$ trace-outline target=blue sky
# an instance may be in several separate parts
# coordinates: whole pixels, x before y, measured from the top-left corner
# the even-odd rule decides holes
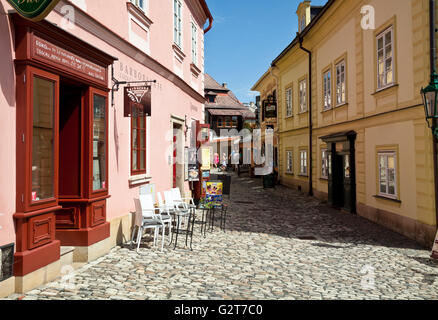
[[[205,36],[205,71],[220,83],[228,82],[228,87],[234,92],[241,102],[255,101],[255,93],[251,93],[250,89],[256,82],[268,69],[270,64],[293,39],[298,29],[296,10],[301,0],[206,0],[214,18],[213,27]],[[312,0],[311,5],[324,5],[327,0]]]

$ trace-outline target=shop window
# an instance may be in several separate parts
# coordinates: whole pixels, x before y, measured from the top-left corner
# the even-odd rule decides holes
[[[321,154],[321,178],[324,179],[328,179],[329,177],[329,163],[328,150],[326,149],[322,149]]]
[[[36,201],[48,199],[54,197],[54,143],[55,139],[54,124],[54,110],[55,88],[55,82],[35,76],[33,79],[33,130],[32,137],[33,141],[32,146],[32,201]]]
[[[293,172],[293,152],[291,151],[286,151],[286,173],[292,174]]]
[[[397,198],[397,185],[396,162],[396,152],[379,152],[378,155],[379,180],[379,186],[378,184],[379,191],[379,195],[392,198]]]
[[[332,108],[332,101],[331,76],[331,71],[329,70],[323,74],[323,108],[324,110],[328,110]]]
[[[97,94],[93,94],[93,128],[92,132],[93,136],[93,161],[92,165],[93,181],[92,180],[93,187],[93,191],[103,190],[107,188],[106,183],[106,147],[107,149],[106,140],[106,98],[102,96]]]
[[[303,150],[301,151],[300,152],[300,175],[307,175],[307,150]]]
[[[377,36],[377,87],[380,89],[392,85],[394,82],[394,70],[393,47],[393,27],[390,27]]]
[[[133,111],[133,115],[131,121],[131,137],[132,141],[131,150],[131,174],[133,175],[146,173],[146,117],[140,114],[140,110],[134,107]]]
[[[226,118],[225,116],[224,122],[224,126],[228,128],[232,126],[232,124],[231,117],[227,116]]]
[[[224,126],[223,121],[223,117],[218,117],[217,120],[217,127],[220,128]]]

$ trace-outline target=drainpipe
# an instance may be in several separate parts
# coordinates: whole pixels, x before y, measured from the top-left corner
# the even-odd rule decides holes
[[[277,160],[277,166],[279,166],[279,159],[278,155],[279,145],[279,140],[277,135],[276,137],[275,131],[278,130],[279,123],[278,118],[278,103],[277,104],[277,108],[276,113],[277,111],[277,116],[276,121],[277,123],[275,127],[273,135],[277,142],[277,153],[275,156]],[[278,76],[274,74],[273,69],[277,67],[275,65],[271,65],[270,72],[271,76],[275,79],[276,84],[275,84],[277,95],[276,100],[278,101],[279,89],[278,85],[279,81],[279,77]],[[274,166],[273,168],[274,172],[272,173],[275,173]],[[277,181],[274,182],[277,183]],[[278,175],[277,178],[278,180]]]
[[[312,52],[309,50],[303,47],[302,42],[303,44],[303,39],[299,33],[296,33],[299,39],[300,49],[308,53],[309,59],[309,88],[308,92],[309,92],[308,102],[309,124],[309,196],[313,196],[313,156],[312,135],[313,130],[312,119],[312,91],[311,93],[312,87]]]
[[[435,13],[436,7],[435,0],[429,0],[430,25],[430,75],[434,74],[436,71],[436,37],[435,39],[436,33],[436,20]],[[437,143],[437,139],[435,135],[433,135],[433,153],[434,169],[435,191],[435,198],[436,220],[436,225],[438,229],[438,163],[437,154],[438,150]],[[437,127],[437,122],[435,118],[433,121],[433,127]]]

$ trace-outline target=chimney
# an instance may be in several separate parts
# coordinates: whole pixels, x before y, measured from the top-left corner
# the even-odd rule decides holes
[[[226,90],[227,88],[227,83],[223,83],[222,85]]]

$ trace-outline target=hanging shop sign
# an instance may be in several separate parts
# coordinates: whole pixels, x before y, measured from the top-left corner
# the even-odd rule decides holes
[[[141,116],[151,116],[151,86],[129,86],[124,88],[124,117]]]
[[[39,21],[44,19],[52,10],[57,4],[61,0],[7,0],[16,11],[23,17],[29,20],[35,21]]]
[[[266,118],[276,118],[277,116],[277,103],[273,96],[269,96],[268,99],[263,102],[264,104],[265,119]]]

